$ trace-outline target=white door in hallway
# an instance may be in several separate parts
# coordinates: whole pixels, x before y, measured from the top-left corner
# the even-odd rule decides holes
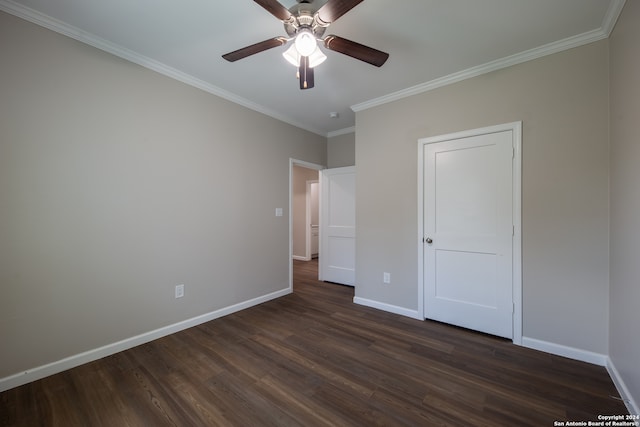
[[[319,280],[333,282],[353,286],[355,282],[355,185],[356,171],[355,167],[342,167],[344,168],[327,169],[320,171],[320,245],[319,268]]]
[[[514,232],[513,209],[513,161],[515,152],[512,129],[428,143],[424,145],[423,172],[423,272],[425,317],[507,338],[513,338],[513,240]]]

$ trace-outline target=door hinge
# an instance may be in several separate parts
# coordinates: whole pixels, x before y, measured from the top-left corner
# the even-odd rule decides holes
[[[512,159],[515,159],[515,147],[512,146]]]
[[[512,236],[515,236],[515,225],[512,225]]]

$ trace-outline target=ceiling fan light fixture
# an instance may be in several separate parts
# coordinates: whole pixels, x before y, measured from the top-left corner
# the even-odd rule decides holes
[[[316,49],[313,52],[309,57],[309,67],[312,68],[324,62],[327,58],[327,57],[316,45]]]
[[[300,57],[301,57],[296,48],[295,45],[292,44],[286,51],[282,53],[283,57],[290,63],[297,68],[300,64]]]
[[[291,45],[286,51],[282,53],[283,57],[291,64],[296,67],[296,68],[300,66],[300,62],[302,57],[298,52],[295,45]],[[323,63],[328,57],[316,46],[315,50],[308,56],[309,62],[309,67],[312,68]]]
[[[298,53],[302,56],[309,56],[316,50],[317,46],[317,42],[315,37],[310,29],[303,29],[298,32],[295,38],[294,44]]]

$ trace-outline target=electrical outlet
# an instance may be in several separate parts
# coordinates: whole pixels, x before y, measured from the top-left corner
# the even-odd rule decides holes
[[[184,284],[180,284],[175,286],[175,298],[182,298],[184,295]]]
[[[388,284],[390,284],[390,273],[386,272],[384,272],[383,275],[383,283]]]

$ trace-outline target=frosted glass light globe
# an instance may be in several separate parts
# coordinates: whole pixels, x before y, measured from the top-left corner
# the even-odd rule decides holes
[[[312,68],[324,62],[327,58],[317,46],[316,47],[314,51],[309,57],[309,67]]]
[[[295,45],[291,45],[282,55],[287,61],[296,67],[299,67],[300,63],[300,57],[301,57],[296,48]]]
[[[301,30],[297,35],[295,39],[295,43],[296,49],[301,56],[308,56],[312,54],[315,50],[317,46],[316,40],[310,30]]]

